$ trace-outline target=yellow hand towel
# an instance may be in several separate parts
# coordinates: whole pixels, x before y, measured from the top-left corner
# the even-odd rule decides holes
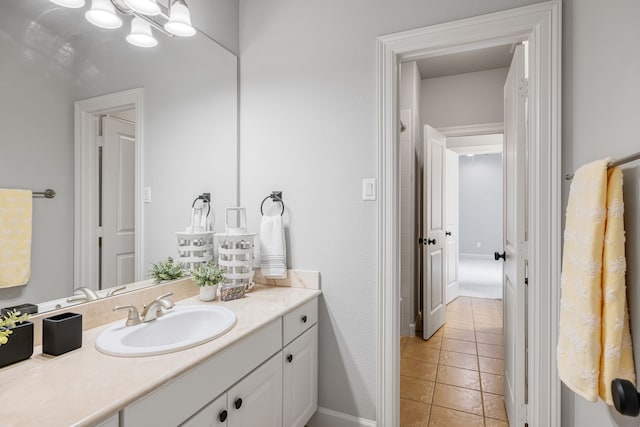
[[[576,171],[570,191],[565,229],[561,284],[562,288],[559,333],[557,353],[560,379],[572,390],[589,401],[595,402],[599,395],[611,405],[610,380],[616,377],[634,380],[633,362],[626,304],[624,274],[625,269],[622,188],[622,177],[619,170],[612,169],[608,178],[607,159],[586,164]]]
[[[31,190],[0,189],[0,288],[24,285],[29,281],[31,270],[30,266],[32,226],[32,194]]]

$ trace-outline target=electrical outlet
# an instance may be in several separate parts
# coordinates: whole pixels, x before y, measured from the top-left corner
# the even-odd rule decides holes
[[[481,248],[482,246],[481,242],[476,242],[476,246],[477,248]]]
[[[143,195],[144,199],[144,203],[151,203],[152,200],[151,195],[151,187],[144,187]]]

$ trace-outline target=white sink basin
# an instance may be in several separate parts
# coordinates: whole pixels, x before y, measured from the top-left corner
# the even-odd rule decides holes
[[[227,308],[218,306],[192,305],[194,306],[176,306],[172,309],[165,312],[164,316],[152,321],[133,326],[125,326],[123,321],[109,327],[100,334],[96,341],[96,348],[101,352],[109,355],[126,357],[145,356],[163,354],[177,351],[196,346],[219,337],[233,328],[237,320],[235,313]]]

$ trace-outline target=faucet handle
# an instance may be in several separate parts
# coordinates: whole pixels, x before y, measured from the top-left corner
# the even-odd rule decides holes
[[[113,288],[108,291],[106,295],[107,297],[112,296],[113,296],[117,293],[126,289],[128,287],[125,285],[121,285],[123,286],[115,287]]]
[[[115,306],[113,309],[114,312],[126,309],[128,310],[128,317],[126,322],[126,326],[133,326],[142,323],[137,307],[130,305],[126,305],[124,306]]]
[[[162,295],[155,298],[155,301],[159,301],[163,299],[167,298],[173,295],[173,292],[169,292],[167,293]]]

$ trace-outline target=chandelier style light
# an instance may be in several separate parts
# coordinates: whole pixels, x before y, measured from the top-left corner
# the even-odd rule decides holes
[[[86,11],[85,18],[92,24],[105,29],[115,29],[121,27],[123,22],[120,15],[131,16],[131,27],[130,34],[125,39],[134,46],[147,48],[156,46],[158,42],[153,34],[152,27],[170,37],[176,36],[189,37],[196,34],[196,30],[191,23],[190,12],[185,0],[170,0],[168,9],[160,4],[155,0],[92,0],[90,9]],[[85,6],[85,0],[49,0],[55,4],[69,8],[81,8]]]

